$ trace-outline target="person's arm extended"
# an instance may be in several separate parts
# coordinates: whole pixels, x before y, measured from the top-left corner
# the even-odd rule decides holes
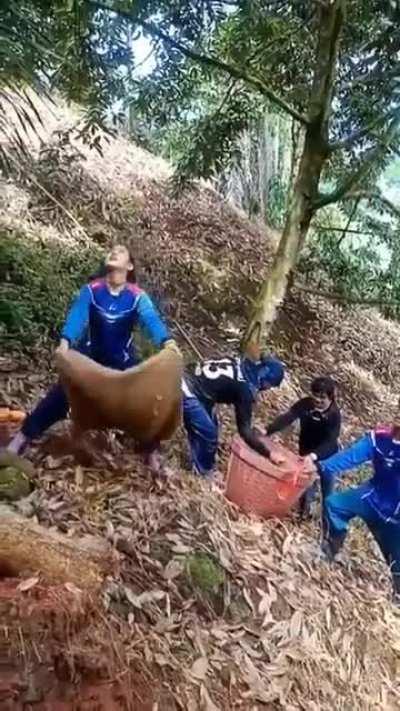
[[[249,426],[243,426],[238,429],[240,435],[247,445],[258,453],[270,459],[270,451],[266,445],[262,440],[259,434]]]
[[[66,318],[61,334],[61,344],[64,340],[70,344],[77,340],[82,336],[89,321],[89,307],[91,300],[90,288],[87,285],[82,287],[79,293],[73,301]]]
[[[252,397],[248,393],[243,390],[235,406],[236,421],[239,434],[249,447],[265,457],[270,458],[270,451],[266,444],[263,441],[260,434],[251,428],[252,414],[252,408],[253,404]]]
[[[266,430],[266,434],[270,436],[285,429],[295,422],[298,418],[300,414],[300,408],[301,400],[292,406],[288,411],[278,416],[267,426]]]
[[[349,447],[321,462],[318,462],[318,469],[324,474],[330,475],[334,476],[341,473],[358,467],[371,460],[373,453],[373,446],[372,439],[370,434],[366,434]]]
[[[140,295],[138,303],[138,318],[140,327],[144,330],[154,345],[159,348],[161,346],[167,341],[171,340],[171,336],[166,325],[159,314],[148,295],[144,293]]]
[[[328,424],[329,430],[326,438],[319,446],[314,448],[313,452],[316,456],[318,460],[322,460],[327,457],[337,443],[340,435],[341,421],[340,411],[336,410],[329,419]]]

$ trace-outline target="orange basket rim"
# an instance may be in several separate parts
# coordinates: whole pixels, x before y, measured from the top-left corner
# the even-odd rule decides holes
[[[282,479],[271,472],[266,472],[253,463],[250,466],[248,461],[241,455],[236,451],[231,453],[231,457],[234,457],[238,459],[242,462],[267,478],[271,478],[281,483],[293,483],[289,476]],[[299,480],[308,478],[304,472],[300,472],[296,478],[296,487]]]

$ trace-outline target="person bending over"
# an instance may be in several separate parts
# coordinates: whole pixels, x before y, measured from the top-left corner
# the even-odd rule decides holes
[[[337,452],[339,448],[339,440],[341,424],[341,414],[335,399],[335,382],[329,377],[317,377],[312,381],[310,395],[299,400],[285,413],[275,418],[266,428],[266,434],[270,436],[285,429],[298,420],[300,424],[299,439],[298,447],[300,456],[311,456],[312,461],[322,461]],[[304,494],[300,501],[300,514],[302,518],[309,518],[311,514],[311,505],[315,497],[317,489],[317,480]],[[321,482],[322,496],[326,497],[331,491],[325,488],[324,482]]]
[[[217,404],[233,405],[235,411],[237,427],[240,435],[249,446],[262,455],[269,458],[277,464],[282,462],[282,457],[272,455],[263,440],[261,435],[251,427],[252,412],[258,393],[280,385],[284,376],[284,368],[280,361],[272,357],[263,357],[257,361],[246,358],[227,357],[222,359],[208,360],[186,367],[183,383],[183,407],[184,425],[187,433],[190,449],[192,467],[197,474],[205,477],[212,476],[218,444],[218,422],[215,410]]]

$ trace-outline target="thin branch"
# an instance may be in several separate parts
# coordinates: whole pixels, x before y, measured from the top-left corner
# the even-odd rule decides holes
[[[333,231],[339,232],[343,233],[344,228],[343,227],[339,227],[323,226],[318,225],[314,227],[316,230]],[[370,232],[366,232],[362,230],[352,229],[347,228],[345,233],[354,234],[358,234],[366,236],[374,236],[375,234],[376,233]]]
[[[154,48],[152,48],[140,62],[134,66],[134,70],[136,71],[136,70],[144,65],[150,58],[154,52]]]
[[[284,41],[286,41],[303,29],[302,25],[295,28],[296,29],[291,28],[282,34],[278,36],[274,36],[266,45],[262,46],[262,48],[258,48],[252,52],[248,58],[247,56],[246,63],[249,68],[252,61],[258,57],[265,55],[278,42],[281,46]]]
[[[296,120],[306,125],[308,124],[306,117],[291,106],[273,91],[261,80],[256,77],[251,76],[239,68],[222,61],[217,58],[210,56],[201,54],[183,46],[182,44],[173,39],[150,23],[142,21],[141,26],[151,34],[161,40],[187,57],[193,60],[226,73],[235,78],[243,81],[251,86],[261,93],[269,100],[274,103]]]
[[[380,82],[384,81],[387,83],[389,79],[397,79],[400,75],[400,63],[396,63],[392,68],[388,70],[384,70],[379,62],[374,69],[366,75],[359,76],[349,83],[349,87],[352,89],[359,85],[363,85],[364,86],[376,82]]]
[[[373,191],[364,190],[361,190],[350,193],[342,199],[352,199],[356,198],[360,200],[363,199],[370,201],[380,202],[384,207],[398,218],[400,218],[400,206],[395,205],[394,203],[384,196],[381,192],[377,190]]]
[[[367,155],[356,170],[346,177],[341,184],[333,192],[323,195],[321,193],[313,203],[313,209],[317,210],[330,204],[338,202],[349,197],[353,198],[357,196],[353,189],[365,178],[369,171],[374,165],[376,160],[381,156],[383,150],[387,149],[390,142],[395,136],[398,130],[397,121],[393,117],[391,126],[386,135],[379,142]]]
[[[243,81],[254,88],[263,95],[270,101],[278,106],[285,112],[304,125],[308,125],[307,118],[281,98],[260,79],[256,77],[251,76],[241,69],[218,59],[212,56],[202,54],[186,47],[155,26],[153,23],[133,18],[129,12],[118,9],[114,9],[103,3],[92,0],[88,0],[91,6],[104,11],[114,12],[122,17],[136,23],[140,26],[152,36],[162,41],[167,45],[189,58],[204,65],[221,71],[230,75],[230,76]]]
[[[376,118],[363,128],[355,131],[343,140],[329,144],[328,149],[330,153],[351,147],[355,143],[369,134],[374,129],[383,124],[394,116],[399,111],[397,106],[396,110],[392,110],[387,113]]]
[[[78,221],[66,207],[45,188],[31,173],[28,173],[28,180],[34,183],[34,185],[48,197],[55,205],[59,207],[86,239],[90,240],[89,234],[87,232]]]
[[[193,352],[199,360],[204,360],[204,356],[203,355],[183,328],[175,319],[172,319],[172,322],[182,336],[186,341],[190,347]]]
[[[329,9],[329,2],[322,0],[314,0],[315,4],[316,4],[322,7],[322,8],[326,10]]]
[[[355,199],[355,201],[352,210],[350,214],[346,225],[341,236],[337,242],[337,247],[340,247],[341,244],[345,238],[348,232],[351,223],[354,217],[355,213],[356,212],[361,198],[359,197]]]
[[[312,295],[319,296],[326,299],[345,304],[355,304],[371,306],[400,306],[400,301],[392,301],[381,299],[362,299],[347,297],[323,291],[323,290],[308,288],[295,284],[294,287],[298,290]]]
[[[223,97],[219,105],[214,114],[215,117],[219,115],[224,107],[228,101],[231,95],[237,84],[238,80],[234,79],[232,79],[228,87],[226,92]]]
[[[10,160],[25,176],[31,182],[53,203],[63,212],[87,240],[91,241],[88,233],[70,211],[55,197],[39,182],[29,169],[28,169],[19,161],[14,156],[10,156]]]
[[[353,189],[365,176],[371,166],[372,160],[365,160],[359,168],[352,173],[332,192],[328,194],[320,194],[313,204],[313,208],[315,211],[321,208],[340,201],[347,198],[350,194],[354,197],[354,193],[350,193]]]

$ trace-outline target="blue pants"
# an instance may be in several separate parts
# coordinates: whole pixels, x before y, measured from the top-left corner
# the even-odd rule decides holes
[[[302,513],[309,513],[311,505],[317,495],[318,487],[318,481],[315,481],[303,494],[300,500],[300,509]],[[330,476],[324,475],[321,471],[320,476],[320,480],[322,503],[323,504],[326,498],[332,494],[334,489],[334,478]]]
[[[32,439],[38,438],[49,428],[56,423],[66,418],[69,410],[69,405],[66,394],[61,384],[59,383],[50,388],[48,392],[24,421],[22,428],[22,432],[27,438]],[[125,368],[133,367],[138,361],[132,357],[129,361],[126,362]],[[87,348],[78,348],[79,352],[89,356]]]
[[[203,476],[209,475],[213,471],[218,444],[218,422],[215,413],[205,407],[198,398],[185,396],[183,402],[183,414],[184,424],[188,437],[191,453],[192,464],[197,472]]]
[[[338,552],[345,539],[348,529],[349,522],[356,517],[361,518],[367,526],[374,537],[385,559],[391,570],[395,592],[400,593],[400,524],[385,522],[370,505],[367,499],[362,498],[365,493],[365,487],[357,487],[333,494],[325,501],[323,513],[323,534],[325,541],[330,547],[333,556]]]
[[[35,439],[41,436],[46,430],[57,422],[66,418],[69,410],[69,404],[64,390],[61,383],[53,386],[35,408],[28,416],[23,423],[22,430],[23,434],[30,439]]]

